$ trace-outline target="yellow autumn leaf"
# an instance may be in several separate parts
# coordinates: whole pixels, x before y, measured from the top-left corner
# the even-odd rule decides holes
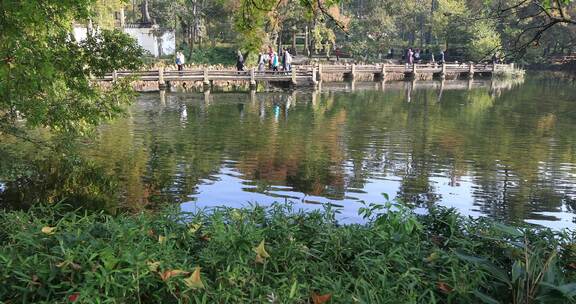
[[[166,239],[166,237],[164,236],[159,236],[158,239],[158,243],[162,244],[165,243]]]
[[[194,289],[204,289],[205,287],[201,279],[200,274],[200,267],[196,267],[194,271],[191,275],[191,276],[185,279],[184,280],[184,284],[185,283],[187,287]]]
[[[157,272],[160,264],[160,262],[156,261],[157,262],[148,261],[147,263],[148,267],[151,272]]]
[[[253,247],[253,251],[257,253],[258,256],[259,254],[262,258],[266,258],[270,257],[270,256],[265,249],[265,240],[262,240],[258,246],[254,248]]]
[[[255,262],[258,263],[263,264],[266,258],[270,257],[270,256],[265,249],[265,240],[262,240],[258,246],[254,248],[253,249],[253,250],[256,254]]]
[[[175,270],[167,270],[160,274],[160,276],[163,281],[167,281],[169,279],[174,276],[183,275],[190,273],[185,271],[177,269],[173,269]]]
[[[202,225],[199,223],[194,223],[189,225],[189,230],[187,231],[191,234],[194,234],[195,233],[200,229]]]
[[[56,227],[52,227],[46,226],[41,229],[42,234],[43,233],[49,235],[53,235],[55,233]]]

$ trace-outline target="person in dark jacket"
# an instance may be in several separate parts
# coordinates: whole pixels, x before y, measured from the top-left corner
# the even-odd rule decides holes
[[[238,49],[237,55],[237,59],[236,66],[238,71],[243,71],[244,69],[244,59],[242,54]]]

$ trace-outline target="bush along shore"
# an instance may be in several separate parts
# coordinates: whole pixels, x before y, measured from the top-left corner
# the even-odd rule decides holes
[[[360,212],[368,221],[363,225],[339,225],[332,210],[307,213],[295,210],[292,205],[278,204],[267,208],[252,206],[242,209],[223,208],[192,214],[181,213],[176,210],[150,214],[112,216],[65,211],[59,207],[36,207],[28,211],[0,211],[0,303],[335,303],[576,303],[576,246],[573,232],[559,232],[541,228],[516,228],[481,219],[464,218],[451,210],[441,208],[431,209],[427,215],[416,215],[410,210],[395,204],[365,206]]]

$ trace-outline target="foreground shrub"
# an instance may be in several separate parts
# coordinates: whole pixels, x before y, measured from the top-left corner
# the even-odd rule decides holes
[[[332,211],[306,213],[294,210],[291,205],[275,205],[268,208],[224,209],[188,214],[171,211],[159,214],[126,215],[113,217],[102,214],[58,213],[59,208],[39,208],[24,212],[4,211],[0,215],[3,227],[0,233],[0,303],[71,303],[417,303],[573,303],[576,287],[573,269],[576,265],[576,247],[571,233],[532,228],[519,229],[492,223],[484,219],[466,219],[447,209],[432,209],[427,215],[419,216],[399,206],[370,206],[361,210],[368,222],[364,225],[337,225]]]

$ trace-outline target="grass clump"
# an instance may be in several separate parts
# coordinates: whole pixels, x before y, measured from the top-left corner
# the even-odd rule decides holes
[[[36,208],[26,212],[4,211],[0,213],[3,228],[0,232],[0,302],[8,303],[355,303],[574,303],[576,288],[573,269],[576,265],[576,247],[573,234],[545,229],[519,229],[493,223],[487,220],[463,218],[450,209],[433,209],[426,215],[418,215],[400,206],[368,206],[361,211],[367,220],[365,225],[338,225],[333,211],[304,213],[282,204],[266,208],[255,206],[242,209],[225,208],[191,214],[169,211],[163,213],[116,216],[75,212],[59,212],[60,208]]]

